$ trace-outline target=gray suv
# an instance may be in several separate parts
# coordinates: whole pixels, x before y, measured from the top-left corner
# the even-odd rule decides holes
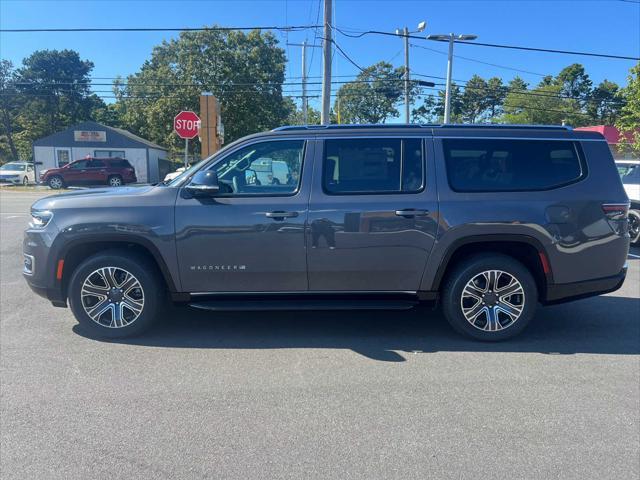
[[[159,317],[167,300],[206,310],[331,309],[409,309],[421,302],[439,301],[449,322],[459,332],[480,340],[503,340],[523,331],[540,303],[544,305],[615,291],[624,282],[629,244],[627,217],[629,203],[607,144],[600,134],[559,127],[422,125],[286,127],[240,139],[165,184],[79,191],[44,198],[32,205],[32,220],[24,238],[24,276],[33,290],[61,308],[69,304],[79,323],[92,333],[106,338],[139,334]]]

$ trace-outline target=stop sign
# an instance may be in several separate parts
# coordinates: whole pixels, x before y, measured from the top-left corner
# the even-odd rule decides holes
[[[200,119],[197,114],[191,111],[183,111],[174,117],[174,130],[181,138],[192,139],[198,135],[200,124]]]

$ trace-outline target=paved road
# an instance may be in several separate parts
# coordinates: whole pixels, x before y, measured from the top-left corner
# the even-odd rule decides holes
[[[529,329],[516,340],[498,345],[469,342],[453,333],[439,314],[425,309],[401,313],[245,313],[206,315],[184,310],[142,339],[110,343],[84,337],[68,309],[57,309],[30,293],[20,275],[21,232],[33,194],[3,191],[0,195],[1,476],[5,479],[260,478],[433,478],[437,479],[518,478],[634,479],[640,477],[640,251],[629,260],[631,271],[622,290],[606,296],[542,309]]]

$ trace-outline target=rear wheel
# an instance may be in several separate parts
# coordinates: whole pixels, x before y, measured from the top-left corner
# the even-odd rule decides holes
[[[108,178],[108,182],[109,186],[114,187],[119,187],[123,185],[123,182],[121,177],[117,175],[113,175],[115,176],[111,176]]]
[[[71,309],[81,326],[96,336],[113,338],[124,337],[140,334],[154,323],[159,315],[162,287],[156,276],[156,269],[152,264],[142,257],[119,251],[113,251],[94,255],[83,262],[74,272],[69,285],[69,301]]]
[[[630,209],[628,215],[628,225],[631,244],[635,246],[636,245],[640,244],[640,211],[638,210]]]
[[[533,317],[537,304],[538,296],[536,284],[529,270],[513,258],[498,254],[477,255],[464,261],[449,275],[444,286],[442,295],[444,315],[455,330],[476,339],[486,341],[496,341],[505,340],[519,334],[527,325]]]
[[[57,175],[53,175],[55,176],[50,177],[47,183],[48,183],[49,187],[53,189],[59,189],[64,187],[64,183],[63,178]]]
[[[23,183],[22,181],[23,186],[28,186],[29,182],[28,179],[29,178],[25,176],[23,179]]]

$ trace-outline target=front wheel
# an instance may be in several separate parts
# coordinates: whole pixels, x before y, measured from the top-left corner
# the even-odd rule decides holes
[[[23,186],[28,186],[29,182],[28,177],[25,176],[23,179],[23,183],[22,181]]]
[[[635,246],[640,244],[640,211],[638,210],[630,209],[628,215],[628,227],[630,238],[630,243]]]
[[[57,175],[53,175],[55,176],[50,177],[48,181],[47,182],[48,184],[51,189],[60,189],[64,187],[64,183],[63,178]]]
[[[511,338],[522,332],[534,315],[538,299],[538,294],[535,280],[527,268],[511,257],[499,254],[477,255],[462,262],[447,278],[442,293],[443,308],[445,316],[454,329],[463,334],[479,340],[488,341],[499,341]]]
[[[118,338],[140,334],[154,323],[159,315],[160,293],[164,290],[157,278],[154,266],[145,258],[119,251],[110,251],[89,257],[74,271],[69,286],[69,301],[71,309],[81,326],[97,337]]]
[[[108,181],[109,186],[114,187],[119,187],[123,185],[123,182],[121,177],[116,175],[112,176],[109,176]]]

